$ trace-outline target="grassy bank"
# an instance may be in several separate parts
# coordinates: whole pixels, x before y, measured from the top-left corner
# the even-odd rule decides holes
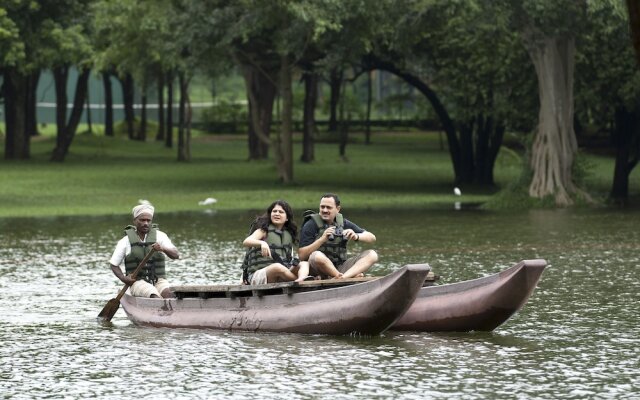
[[[32,159],[28,161],[0,161],[0,217],[117,214],[126,213],[140,199],[148,199],[162,212],[186,211],[202,209],[198,201],[214,196],[218,201],[212,208],[223,210],[264,209],[273,199],[284,198],[297,210],[316,208],[321,192],[334,191],[341,195],[345,208],[418,208],[452,204],[456,201],[479,203],[487,201],[496,191],[462,186],[463,197],[453,196],[453,174],[448,152],[441,148],[441,139],[437,133],[381,133],[374,135],[372,145],[365,145],[360,134],[352,134],[354,142],[347,147],[348,163],[338,158],[338,144],[320,143],[316,145],[316,161],[310,164],[299,163],[300,145],[297,141],[294,148],[294,185],[278,184],[273,160],[247,162],[247,145],[245,136],[217,136],[201,135],[193,139],[192,151],[193,161],[186,163],[176,162],[176,151],[154,141],[143,143],[97,135],[82,134],[75,139],[65,163],[52,163],[47,160],[54,145],[52,136],[32,140]],[[587,183],[592,191],[603,194],[609,190],[614,161],[607,157],[585,156],[590,166]],[[520,174],[521,156],[510,150],[500,151],[495,171],[496,182],[502,187],[517,179]],[[640,174],[636,172],[632,177],[631,187],[638,190]]]

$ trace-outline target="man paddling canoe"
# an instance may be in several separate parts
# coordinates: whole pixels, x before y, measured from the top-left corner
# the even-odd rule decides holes
[[[137,297],[160,297],[169,298],[174,296],[169,287],[170,285],[165,276],[165,254],[171,259],[179,259],[179,254],[177,249],[166,234],[158,229],[156,224],[152,224],[154,212],[154,207],[146,201],[132,209],[133,223],[125,228],[125,235],[117,244],[110,261],[111,268],[114,275],[124,283],[130,286],[130,293]],[[132,279],[130,275],[152,248],[156,251],[152,257],[137,275],[137,280]],[[124,261],[126,277],[123,273],[120,266]]]

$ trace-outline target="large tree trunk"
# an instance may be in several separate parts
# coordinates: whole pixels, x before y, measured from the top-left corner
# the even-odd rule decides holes
[[[27,134],[30,136],[38,136],[37,119],[37,89],[41,73],[42,71],[38,70],[29,75],[28,82],[28,93],[26,113],[26,124]],[[28,139],[25,144],[27,153],[30,154],[30,142]]]
[[[29,135],[27,131],[26,117],[27,111],[27,100],[28,77],[18,73],[14,68],[5,69],[4,80],[5,116],[6,131],[5,144],[5,159],[25,159],[29,158],[29,148],[25,145],[29,143]],[[12,102],[7,100],[12,98]]]
[[[554,196],[556,205],[565,206],[573,204],[572,196],[579,191],[572,181],[572,168],[577,150],[577,143],[573,127],[574,102],[573,95],[573,82],[575,43],[573,37],[545,37],[535,40],[528,39],[529,35],[525,34],[527,49],[535,67],[538,79],[540,106],[538,125],[531,152],[531,165],[533,176],[529,188],[530,196],[538,198]]]
[[[52,70],[54,81],[56,101],[56,127],[57,131],[56,136],[56,149],[61,149],[65,147],[65,143],[67,122],[67,85],[69,69],[67,66],[60,66]]]
[[[460,172],[454,183],[457,185],[466,184],[477,184],[485,186],[494,186],[493,170],[498,153],[502,144],[505,128],[503,124],[495,124],[492,117],[487,117],[483,114],[478,114],[476,117],[472,118],[461,124],[459,131],[460,141]]]
[[[350,118],[345,115],[345,105],[346,81],[343,81],[343,85],[341,91],[342,95],[339,101],[339,115],[338,130],[339,136],[339,155],[342,160],[346,162],[348,161],[346,154],[346,147],[348,142],[349,120]]]
[[[504,124],[495,122],[493,117],[486,117],[480,114],[477,118],[477,126],[475,150],[475,158],[476,162],[475,169],[475,182],[481,185],[487,186],[491,186],[495,185],[493,172],[496,160],[503,140],[505,129]]]
[[[367,76],[367,104],[365,122],[365,144],[371,144],[371,120],[372,98],[372,79],[373,71],[368,71]]]
[[[463,184],[473,183],[475,175],[475,161],[473,143],[474,129],[476,128],[475,123],[475,119],[472,118],[462,123],[459,129],[460,137],[461,160],[460,169],[460,174],[458,175],[455,183],[456,185]]]
[[[157,141],[164,141],[165,131],[164,106],[164,73],[160,72],[157,76],[158,102],[158,114],[157,118],[158,122],[158,127],[156,137]]]
[[[268,152],[270,141],[270,134],[274,101],[277,89],[273,73],[260,69],[253,65],[247,64],[242,64],[242,70],[246,87],[249,106],[249,134],[248,138],[249,154],[249,159],[252,160],[264,159],[268,158]]]
[[[343,70],[335,68],[331,70],[329,79],[330,91],[330,113],[329,120],[328,131],[332,132],[336,132],[338,128],[338,106],[341,96],[341,92],[343,76]]]
[[[303,131],[302,150],[301,161],[307,163],[311,162],[315,159],[314,150],[314,136],[316,131],[315,116],[315,111],[317,103],[318,93],[318,84],[319,78],[317,73],[313,72],[309,72],[304,74],[303,78],[305,86],[305,91],[303,117]]]
[[[637,138],[640,134],[639,130],[640,126],[640,116],[635,112],[630,112],[622,107],[618,107],[615,111],[615,125],[613,135],[613,141],[616,151],[616,157],[613,181],[610,197],[617,203],[621,204],[625,204],[628,198],[629,190],[629,175],[638,162],[640,157],[640,145]]]
[[[616,125],[614,133],[614,141],[616,148],[616,158],[612,188],[610,196],[615,201],[619,203],[626,203],[628,198],[629,186],[629,175],[638,163],[640,156],[640,116],[637,109],[630,113],[622,108],[616,111]],[[628,11],[630,32],[637,65],[640,66],[640,3],[636,0],[627,0],[626,3]]]
[[[86,119],[88,127],[88,129],[87,127],[89,133],[93,133],[92,128],[91,109],[90,98],[89,85],[87,85],[87,91],[85,97],[85,103],[86,109],[85,107],[86,113]]]
[[[190,161],[191,157],[190,146],[190,136],[191,108],[188,93],[188,88],[189,82],[182,71],[179,75],[179,86],[180,90],[179,111],[178,149],[178,161]]]
[[[165,147],[171,148],[173,144],[173,98],[174,78],[174,74],[172,70],[167,73],[167,78],[166,82],[167,86],[167,108],[165,142]]]
[[[58,123],[62,122],[63,127],[58,129],[56,141],[56,145],[51,156],[51,161],[60,162],[64,161],[76,132],[81,118],[87,93],[88,81],[90,73],[89,69],[81,70],[78,76],[76,86],[72,111],[68,122],[58,119]],[[68,73],[68,68],[63,67],[59,74],[54,71],[54,75],[56,90],[57,108],[64,108],[64,113],[58,110],[58,118],[66,117],[66,80]],[[59,89],[63,91],[64,93],[57,94]],[[59,103],[64,97],[64,104]],[[64,79],[64,82],[59,80]]]
[[[147,97],[146,90],[147,92],[146,83],[142,90],[141,97],[140,125],[138,130],[137,139],[141,141],[146,141],[147,117]]]
[[[111,72],[103,72],[102,76],[103,80],[105,108],[105,136],[114,137],[113,120],[113,97],[111,79]]]
[[[633,46],[635,51],[636,61],[640,67],[640,3],[636,0],[626,0],[627,7],[629,16],[629,24],[631,32],[631,38]]]
[[[282,119],[280,137],[277,146],[278,150],[276,155],[277,159],[276,163],[277,165],[279,179],[284,183],[289,183],[293,181],[293,160],[292,129],[293,123],[292,119],[293,111],[293,96],[292,89],[291,66],[289,57],[285,55],[281,57],[281,62],[279,82],[280,94],[282,101]]]
[[[124,111],[128,137],[132,140],[135,139],[135,135],[134,122],[135,118],[134,107],[135,91],[133,78],[131,74],[127,73],[124,78],[120,80],[121,82],[123,95]]]

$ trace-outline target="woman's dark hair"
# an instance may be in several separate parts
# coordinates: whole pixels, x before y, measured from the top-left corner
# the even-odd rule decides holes
[[[268,207],[265,213],[257,217],[252,224],[251,233],[258,229],[261,229],[268,232],[268,227],[271,222],[270,215],[273,209],[278,205],[282,207],[286,214],[287,220],[284,225],[283,229],[289,232],[293,239],[294,243],[297,243],[297,231],[298,229],[296,224],[295,224],[293,211],[290,205],[286,201],[282,200],[276,200]]]

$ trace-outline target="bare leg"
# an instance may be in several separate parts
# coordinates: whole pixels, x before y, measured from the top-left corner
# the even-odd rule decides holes
[[[309,258],[309,264],[312,266],[323,275],[327,275],[335,279],[339,279],[343,277],[343,274],[337,270],[332,262],[323,253],[319,251],[314,251]]]
[[[281,281],[292,281],[296,279],[296,275],[293,274],[288,268],[281,264],[277,263],[269,265],[266,269],[267,282],[270,283]]]
[[[168,288],[167,288],[163,290],[161,294],[163,298],[175,298],[175,296],[173,292]]]
[[[344,273],[343,277],[348,278],[355,277],[362,274],[368,270],[374,263],[378,261],[378,257],[377,253],[373,250],[368,250],[366,255],[356,261],[352,267]]]
[[[299,264],[292,272],[297,274],[297,279],[294,281],[299,282],[304,281],[309,275],[309,263],[305,261],[303,261],[299,263]]]

